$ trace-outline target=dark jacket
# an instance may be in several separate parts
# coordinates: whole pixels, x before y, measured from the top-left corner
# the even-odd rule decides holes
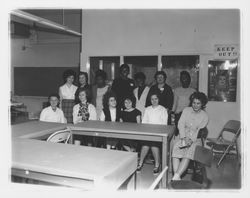
[[[106,108],[103,109],[103,110],[105,117],[105,121],[111,121],[111,117],[110,110]],[[119,122],[121,117],[121,112],[117,107],[116,109],[116,122]]]
[[[158,93],[160,96],[159,100],[159,104],[163,106],[169,110],[172,110],[173,103],[174,97],[172,89],[169,85],[165,84],[164,86],[164,90],[161,92],[162,91],[158,88],[157,84],[155,85],[154,85],[150,88],[147,98],[146,103],[146,107],[151,105],[151,94],[155,92],[159,92]]]

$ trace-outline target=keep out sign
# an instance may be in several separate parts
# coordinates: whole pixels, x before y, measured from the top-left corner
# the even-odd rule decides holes
[[[218,45],[220,44],[216,45],[215,44],[214,51],[214,58],[217,59],[234,59],[238,58],[239,54],[239,49],[238,45],[229,44],[223,45]]]

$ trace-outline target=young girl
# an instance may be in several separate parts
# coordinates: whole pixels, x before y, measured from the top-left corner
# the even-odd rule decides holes
[[[168,120],[168,116],[167,109],[160,105],[159,104],[159,97],[158,92],[152,92],[150,97],[152,105],[146,108],[144,114],[142,121],[142,123],[150,124],[154,124],[167,125]],[[137,170],[140,171],[143,165],[143,162],[149,150],[150,147],[152,152],[155,162],[155,166],[153,170],[154,175],[155,174],[159,173],[160,169],[160,165],[159,146],[156,142],[153,142],[145,141],[144,144],[141,149],[140,161]]]
[[[124,105],[125,109],[121,112],[121,117],[120,121],[123,122],[141,123],[141,112],[137,109],[135,107],[136,102],[136,98],[132,95],[131,96],[127,96],[124,101]],[[124,149],[128,151],[132,151],[132,152],[136,150],[136,141],[126,140],[122,140],[121,143],[123,145]]]
[[[102,111],[100,116],[100,120],[103,121],[119,122],[121,117],[121,112],[119,108],[117,108],[117,104],[116,95],[111,91],[107,91],[103,98],[103,107],[104,105],[103,111]],[[115,149],[116,146],[118,142],[118,140],[114,138],[108,138],[107,141],[107,148],[111,147],[109,148]],[[102,139],[102,144],[104,140],[105,139]]]
[[[59,94],[61,101],[61,108],[64,113],[65,118],[66,118],[68,123],[73,123],[73,119],[72,115],[73,107],[75,104],[75,93],[77,89],[77,86],[73,85],[73,84],[75,77],[75,72],[72,70],[66,70],[63,75],[65,83],[64,85],[59,88]]]
[[[79,91],[79,95],[78,97],[80,102],[73,107],[73,123],[75,124],[89,120],[96,120],[96,111],[94,106],[88,102],[89,100],[89,90],[85,88],[80,88]],[[89,146],[93,145],[93,137],[89,136],[84,136],[83,141],[84,143],[85,141],[85,145],[89,145]],[[82,140],[80,137],[76,139],[80,139],[79,138]]]

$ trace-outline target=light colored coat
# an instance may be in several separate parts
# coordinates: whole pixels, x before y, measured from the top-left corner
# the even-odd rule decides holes
[[[141,111],[142,115],[142,117],[143,117],[145,109],[146,101],[148,93],[150,88],[147,86],[146,86],[143,91],[140,97],[140,99],[138,99],[138,87],[134,89],[134,91],[133,92],[136,99],[136,108]]]

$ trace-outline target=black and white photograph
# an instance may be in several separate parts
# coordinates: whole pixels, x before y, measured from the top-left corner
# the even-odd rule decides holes
[[[184,192],[202,192],[213,193],[224,192],[231,196],[230,192],[244,193],[248,186],[246,155],[248,148],[246,136],[246,106],[247,84],[243,79],[247,66],[243,57],[243,40],[246,11],[242,6],[201,6],[194,4],[190,7],[170,6],[165,5],[161,7],[127,6],[84,6],[76,3],[70,6],[55,4],[40,4],[10,6],[6,14],[8,40],[6,53],[8,70],[6,74],[9,88],[6,92],[8,100],[8,113],[4,115],[7,120],[7,143],[4,147],[9,153],[3,161],[7,162],[5,175],[9,193],[16,197],[19,191],[24,198],[29,191],[44,192],[49,191],[73,193],[84,196],[92,192],[105,196],[102,192],[122,192],[122,196],[137,193],[161,193],[161,196],[175,195],[180,196]],[[244,55],[249,52],[244,49]]]

